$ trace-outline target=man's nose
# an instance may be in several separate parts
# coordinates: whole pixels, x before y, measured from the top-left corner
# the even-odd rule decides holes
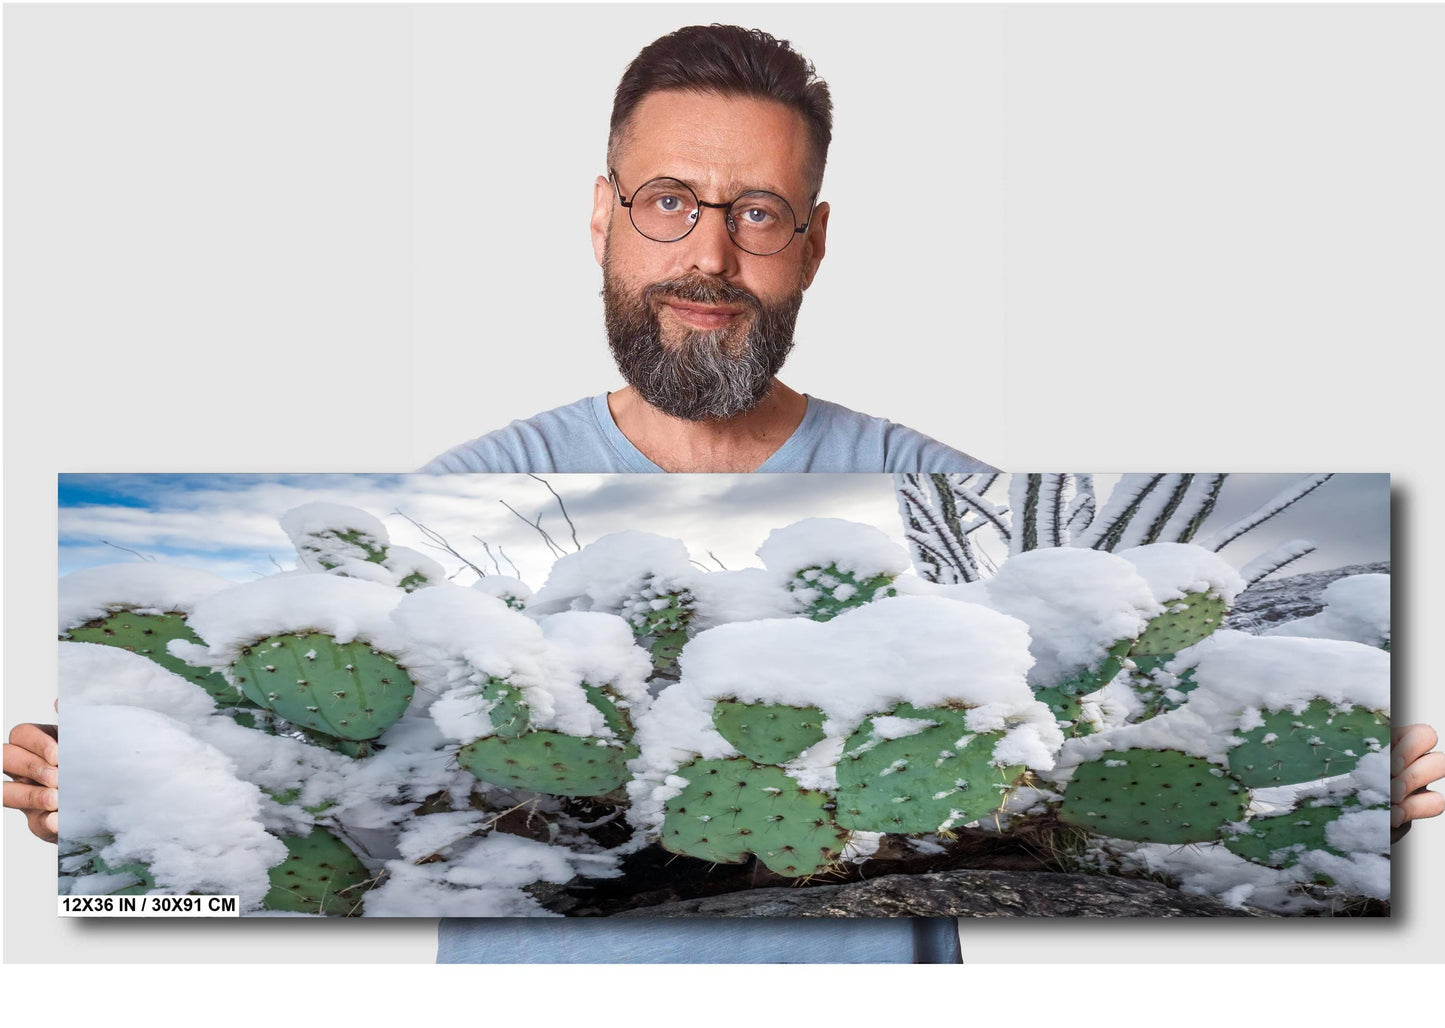
[[[690,267],[705,275],[717,277],[727,277],[738,271],[738,256],[741,251],[733,244],[727,222],[729,209],[709,206],[698,206],[695,216],[695,223],[688,235],[676,245],[685,247]]]

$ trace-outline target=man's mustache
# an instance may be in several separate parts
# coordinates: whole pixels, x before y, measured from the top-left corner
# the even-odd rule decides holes
[[[650,309],[654,309],[660,300],[667,298],[689,302],[713,305],[745,305],[755,313],[762,313],[762,303],[755,295],[739,286],[720,280],[699,276],[690,277],[654,283],[644,289],[642,299]]]

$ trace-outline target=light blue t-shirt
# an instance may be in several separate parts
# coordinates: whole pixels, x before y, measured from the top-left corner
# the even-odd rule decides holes
[[[648,919],[450,918],[439,922],[438,963],[949,963],[961,960],[955,924],[952,918],[811,919],[803,918],[664,918]],[[521,420],[445,452],[422,468],[428,473],[493,472],[573,473],[663,472],[623,435],[611,417],[605,393]],[[785,443],[758,468],[758,472],[990,472],[996,469],[911,429],[809,396],[805,417]]]
[[[535,415],[455,447],[431,461],[421,470],[433,473],[458,472],[615,473],[663,471],[625,437],[612,420],[605,393]],[[991,466],[909,428],[809,396],[805,415],[791,436],[756,471],[761,472],[939,472],[964,473],[996,471]]]

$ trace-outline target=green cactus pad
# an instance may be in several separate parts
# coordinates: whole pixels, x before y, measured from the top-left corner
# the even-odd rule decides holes
[[[713,723],[723,737],[742,754],[761,764],[784,764],[824,738],[822,724],[825,718],[821,710],[815,707],[798,707],[779,704],[745,703],[730,699],[717,701],[712,714]]]
[[[742,863],[751,852],[776,874],[795,877],[818,873],[833,864],[841,854],[850,834],[832,819],[827,794],[802,788],[779,768],[760,766],[744,758],[697,760],[675,772],[690,783],[666,804],[660,842],[666,850],[717,863]]]
[[[606,726],[620,739],[626,740],[632,738],[633,726],[626,709],[618,704],[616,696],[610,689],[592,685],[584,681],[581,684],[589,702],[602,713]]]
[[[403,715],[413,695],[413,682],[394,659],[358,639],[341,645],[324,633],[283,634],[262,639],[245,648],[231,668],[231,676],[250,700],[271,710],[295,724],[345,741],[374,740]]]
[[[1059,686],[1035,690],[1035,698],[1047,705],[1054,715],[1066,737],[1082,737],[1096,733],[1096,728],[1094,723],[1084,718],[1082,703],[1078,695],[1064,691],[1065,686]]]
[[[874,600],[896,595],[896,589],[892,586],[893,576],[882,574],[861,580],[850,572],[840,571],[836,565],[831,564],[825,567],[806,568],[797,572],[788,585],[793,593],[805,590],[817,593],[807,603],[804,613],[811,620],[825,622],[850,609],[862,606]]]
[[[1288,711],[1265,712],[1263,724],[1239,735],[1246,741],[1227,752],[1230,772],[1251,788],[1296,784],[1348,773],[1358,764],[1360,756],[1389,744],[1389,719],[1387,715],[1357,707],[1347,711],[1321,699],[1315,699],[1299,714]]]
[[[481,780],[499,785],[555,795],[578,797],[600,797],[616,791],[631,778],[626,762],[639,754],[636,746],[611,739],[577,737],[550,731],[532,731],[520,737],[488,736],[464,745],[458,752],[458,764]]]
[[[495,735],[518,739],[530,730],[530,709],[522,698],[521,689],[504,679],[489,676],[481,687],[482,698],[490,705],[489,714]]]
[[[116,646],[149,658],[163,668],[201,687],[221,706],[252,707],[251,702],[219,673],[190,666],[169,653],[166,648],[171,640],[178,639],[197,644],[202,642],[180,613],[143,614],[132,611],[118,611],[70,630],[66,635],[70,640]]]
[[[1000,767],[991,763],[994,749],[1003,732],[975,733],[966,728],[966,711],[944,708],[917,708],[902,703],[888,716],[932,722],[932,726],[902,738],[886,739],[875,728],[875,718],[866,719],[849,739],[838,764],[837,821],[846,828],[869,831],[916,834],[944,831],[982,819],[1000,809],[1006,794],[1026,770],[1022,765]]]
[[[91,875],[124,876],[131,882],[111,889],[106,895],[127,896],[144,895],[158,888],[149,867],[145,862],[133,862],[111,866],[99,857],[99,852],[114,842],[114,837],[108,834],[90,838],[84,843],[72,845],[63,840],[60,845],[64,848],[62,865],[73,869],[67,875]]]
[[[1242,820],[1248,800],[1246,790],[1221,767],[1209,761],[1172,750],[1131,749],[1107,752],[1099,759],[1079,766],[1067,785],[1058,814],[1060,820],[1107,836],[1128,840],[1174,844],[1209,841],[1218,838],[1226,822]]]
[[[314,828],[308,836],[282,837],[288,857],[268,872],[271,887],[263,902],[264,909],[334,916],[360,916],[362,895],[372,885],[372,877],[356,855],[337,837],[320,828]]]
[[[1168,610],[1152,619],[1130,650],[1130,657],[1172,655],[1201,641],[1221,626],[1228,609],[1223,598],[1196,591],[1167,604]]]
[[[1226,835],[1223,841],[1231,852],[1253,862],[1277,868],[1286,868],[1298,863],[1301,853],[1308,850],[1322,850],[1342,856],[1347,855],[1329,846],[1326,836],[1328,827],[1347,811],[1361,809],[1357,801],[1343,806],[1326,806],[1304,807],[1280,815],[1250,819],[1240,833]]]
[[[678,656],[688,640],[690,627],[694,614],[695,600],[690,590],[658,593],[651,584],[653,578],[649,576],[641,592],[638,611],[628,616],[634,635],[640,642],[645,640],[657,671],[675,671]],[[650,605],[656,601],[663,601],[666,605],[655,608]]]

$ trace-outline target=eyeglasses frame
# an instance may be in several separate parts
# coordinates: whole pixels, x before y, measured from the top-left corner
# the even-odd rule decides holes
[[[675,181],[687,188],[697,202],[699,208],[729,210],[739,201],[751,193],[764,192],[779,197],[793,213],[793,206],[784,197],[769,190],[748,189],[743,192],[731,202],[725,203],[708,202],[701,199],[693,188],[685,182],[672,176],[657,176],[643,183],[639,191],[650,183],[664,179]],[[628,210],[630,222],[638,233],[651,241],[667,244],[679,242],[689,236],[700,220],[700,215],[682,235],[672,240],[657,240],[643,233],[632,217],[633,201],[623,197],[616,170],[609,167],[609,178],[620,205]],[[776,255],[789,247],[795,236],[805,233],[811,223],[819,193],[815,192],[810,200],[807,219],[802,225],[798,225],[794,214],[795,225],[793,233],[781,247],[766,254],[759,254],[747,249],[740,244],[734,231],[729,230],[728,234],[732,243],[745,253],[755,256],[765,257]]]

